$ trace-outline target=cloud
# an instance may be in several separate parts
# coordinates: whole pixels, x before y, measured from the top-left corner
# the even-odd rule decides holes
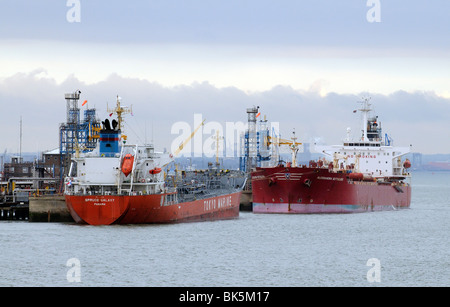
[[[172,141],[178,135],[171,135],[171,127],[175,122],[184,121],[194,128],[194,114],[200,114],[209,122],[220,122],[225,128],[225,122],[247,122],[246,108],[259,105],[261,113],[271,122],[279,122],[282,137],[289,138],[293,128],[302,142],[311,142],[319,138],[329,144],[338,144],[346,135],[346,128],[351,127],[355,135],[360,129],[360,117],[352,113],[363,96],[371,96],[373,105],[386,132],[394,139],[397,146],[406,146],[413,144],[414,151],[426,153],[450,153],[450,143],[443,141],[450,137],[450,124],[447,117],[450,112],[450,100],[436,95],[434,92],[412,92],[398,91],[389,95],[373,93],[347,94],[330,93],[320,96],[320,91],[323,81],[314,82],[311,90],[302,90],[287,86],[278,86],[266,91],[247,93],[235,87],[217,87],[207,82],[195,82],[191,84],[169,87],[143,79],[124,77],[114,73],[104,80],[93,84],[85,84],[72,75],[60,84],[49,77],[42,68],[28,73],[20,73],[7,78],[0,79],[0,103],[2,110],[0,117],[0,130],[8,133],[3,133],[0,145],[0,153],[7,147],[9,152],[18,150],[19,120],[23,116],[23,151],[30,151],[50,149],[57,147],[59,142],[58,130],[59,124],[66,121],[66,105],[63,94],[79,89],[82,93],[82,100],[88,100],[89,107],[95,107],[100,120],[109,115],[105,105],[114,106],[117,94],[122,98],[122,104],[133,107],[133,116],[127,115],[125,128],[130,137],[130,141],[142,142],[153,138],[158,149],[169,148]]]

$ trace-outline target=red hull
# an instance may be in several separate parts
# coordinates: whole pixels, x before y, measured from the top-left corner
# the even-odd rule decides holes
[[[241,191],[236,193],[182,203],[167,203],[165,198],[170,194],[162,194],[127,196],[97,195],[92,196],[84,195],[66,195],[66,203],[71,214],[75,222],[84,224],[97,225],[122,224],[165,223],[196,221],[204,221],[235,218],[239,216],[239,207]]]
[[[351,180],[346,173],[334,173],[322,168],[297,168],[274,167],[272,168],[258,168],[252,175],[253,203],[253,212],[260,213],[344,213],[389,210],[395,210],[401,208],[409,208],[411,197],[411,187],[407,184],[378,183],[374,181]]]

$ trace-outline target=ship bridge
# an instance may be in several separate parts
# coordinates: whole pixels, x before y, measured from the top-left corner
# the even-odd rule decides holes
[[[368,98],[362,101],[362,107],[358,110],[363,114],[362,130],[362,134],[359,140],[353,141],[350,137],[350,128],[347,129],[347,138],[343,141],[342,145],[324,146],[315,145],[315,151],[321,153],[332,159],[333,171],[338,172],[358,172],[375,178],[388,177],[402,177],[409,176],[402,162],[401,157],[410,152],[411,147],[394,147],[392,140],[386,135],[383,143],[381,124],[378,120],[378,116],[369,117],[368,115],[372,110]]]

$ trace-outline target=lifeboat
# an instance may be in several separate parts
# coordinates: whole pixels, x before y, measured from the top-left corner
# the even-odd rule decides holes
[[[411,167],[411,163],[409,159],[406,159],[403,164],[403,167],[407,169]]]
[[[364,179],[364,177],[363,173],[351,173],[348,175],[349,179],[356,180],[358,180],[359,181]]]
[[[162,169],[160,168],[156,168],[156,167],[148,172],[151,174],[156,174],[160,173]]]
[[[123,159],[122,166],[121,171],[122,169],[123,174],[127,177],[132,171],[134,160],[134,156],[130,154],[126,154]]]
[[[364,181],[370,181],[368,182],[375,181],[375,179],[370,175],[364,175],[363,178]]]

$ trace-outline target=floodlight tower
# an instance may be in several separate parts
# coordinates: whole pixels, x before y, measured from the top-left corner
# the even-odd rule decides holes
[[[259,106],[251,108],[247,108],[248,120],[248,135],[246,147],[246,156],[247,160],[246,167],[246,172],[251,172],[257,165],[257,155],[258,151],[257,144],[256,118],[258,113]]]

